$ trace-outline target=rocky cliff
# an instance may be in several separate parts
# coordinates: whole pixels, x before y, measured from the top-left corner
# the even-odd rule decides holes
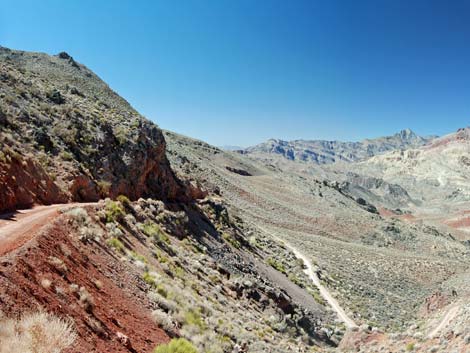
[[[28,206],[37,203],[53,203],[69,201],[93,201],[103,197],[124,194],[134,199],[144,196],[170,200],[189,197],[189,191],[173,175],[165,155],[165,140],[159,128],[136,112],[130,105],[84,65],[78,63],[67,53],[50,56],[45,54],[16,51],[0,47],[0,188],[5,191],[0,196],[0,211]]]

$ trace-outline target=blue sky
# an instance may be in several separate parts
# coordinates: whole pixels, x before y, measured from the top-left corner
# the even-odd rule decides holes
[[[76,0],[10,1],[0,0],[0,45],[16,49],[57,53],[64,50],[92,69],[143,114],[162,127],[218,145],[251,145],[272,137],[287,139],[331,139],[354,140],[393,133],[407,126],[421,134],[443,134],[470,124],[470,1],[402,0],[345,0],[341,1],[229,0],[108,1]]]

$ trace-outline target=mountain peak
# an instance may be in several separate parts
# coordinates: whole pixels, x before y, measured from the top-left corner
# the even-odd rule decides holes
[[[406,128],[397,133],[395,136],[399,137],[404,140],[407,140],[414,139],[418,136],[411,130],[412,129]]]

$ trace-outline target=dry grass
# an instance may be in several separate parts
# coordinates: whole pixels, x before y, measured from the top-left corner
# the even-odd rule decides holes
[[[0,319],[0,353],[61,353],[75,342],[77,335],[70,321],[64,320],[47,313],[41,312],[22,315],[19,319],[4,318]]]

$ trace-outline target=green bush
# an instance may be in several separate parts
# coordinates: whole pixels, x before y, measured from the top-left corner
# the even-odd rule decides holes
[[[170,240],[167,234],[164,233],[158,225],[152,222],[148,221],[140,227],[143,232],[148,236],[153,238],[157,243],[163,243],[170,244]]]
[[[167,344],[161,345],[157,347],[156,348],[154,352],[155,353],[198,353],[197,349],[193,346],[190,342],[183,338],[176,338],[178,339],[173,339]]]
[[[241,246],[240,242],[236,239],[231,234],[227,233],[223,233],[222,236],[222,238],[228,242],[233,246],[238,249],[242,247]]]
[[[108,196],[112,185],[111,183],[107,181],[102,180],[97,182],[98,191],[101,197],[103,197],[103,198]]]
[[[61,158],[66,161],[72,161],[74,158],[73,154],[69,153],[71,152],[66,151],[62,151],[60,154]]]
[[[124,207],[129,208],[130,208],[131,204],[131,202],[127,196],[123,195],[119,195],[116,200],[120,202]]]
[[[124,253],[124,250],[125,248],[122,242],[118,239],[114,237],[110,239],[109,238],[108,243],[107,241],[108,245],[112,247],[119,252]]]
[[[269,258],[268,261],[267,261],[270,266],[274,268],[278,271],[284,274],[288,273],[287,272],[283,264],[272,258]]]
[[[106,222],[108,223],[118,221],[122,219],[125,215],[125,213],[121,206],[118,202],[110,201],[109,200],[106,204],[105,210],[106,216]]]
[[[158,287],[157,286],[156,278],[147,271],[142,275],[143,280],[149,285],[154,288]]]
[[[189,325],[193,325],[198,327],[202,330],[206,329],[205,328],[205,324],[199,311],[200,310],[196,310],[190,309],[189,311],[185,313],[184,319],[185,323]]]

